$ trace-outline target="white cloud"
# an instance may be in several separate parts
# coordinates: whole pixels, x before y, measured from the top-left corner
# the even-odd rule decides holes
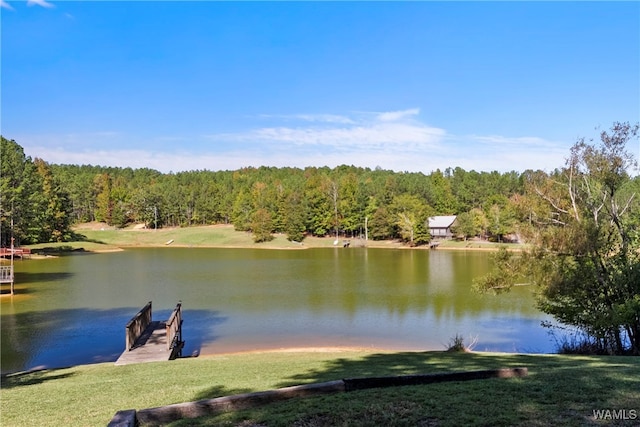
[[[394,149],[349,146],[343,147],[278,145],[274,146],[246,146],[242,144],[215,147],[204,150],[195,148],[188,140],[180,144],[182,151],[160,151],[141,149],[111,149],[107,148],[78,150],[71,147],[50,148],[44,145],[24,145],[26,155],[42,158],[48,162],[56,164],[87,164],[118,167],[151,168],[164,172],[206,169],[211,170],[233,170],[249,166],[265,166],[286,167],[326,166],[333,167],[343,164],[374,168],[378,166],[390,170],[428,173],[436,169],[444,170],[448,167],[461,167],[467,170],[504,172],[513,170],[540,169],[549,171],[562,165],[566,151],[532,150],[524,148],[510,150],[493,146],[480,149],[469,143],[451,136],[446,138],[446,144],[429,148],[399,146]]]
[[[216,141],[245,142],[272,142],[288,144],[295,146],[322,146],[339,148],[343,151],[351,149],[357,149],[390,146],[396,151],[400,145],[407,149],[414,147],[435,147],[446,133],[443,129],[432,127],[414,120],[404,120],[419,113],[419,109],[408,110],[384,113],[360,113],[353,117],[342,116],[329,114],[311,115],[298,114],[294,115],[278,116],[263,115],[262,118],[288,119],[293,118],[310,122],[314,125],[293,127],[287,126],[276,126],[259,128],[243,132],[208,135],[209,139]]]
[[[377,117],[379,121],[396,121],[401,120],[407,117],[416,116],[420,113],[418,108],[412,108],[414,109],[400,110],[402,111],[385,112],[379,113]]]
[[[330,123],[353,124],[354,122],[351,118],[342,115],[328,114],[301,114],[279,115],[273,115],[263,114],[258,117],[265,119],[281,119],[287,121],[302,121],[311,122]]]
[[[51,8],[56,7],[51,3],[50,3],[45,0],[27,0],[27,4],[28,6],[32,6],[36,5],[47,8]]]
[[[378,146],[386,144],[392,144],[396,145],[409,144],[413,145],[417,144],[426,146],[436,144],[443,134],[444,130],[421,125],[417,126],[398,123],[390,124],[376,124],[368,126],[356,126],[344,128],[330,128],[326,129],[310,128],[292,128],[284,127],[264,128],[249,132],[245,134],[229,135],[240,140],[277,141],[301,145],[321,145],[346,148],[350,146],[357,147]]]
[[[222,133],[203,136],[185,135],[146,137],[112,131],[56,135],[14,135],[27,154],[55,164],[86,164],[156,169],[165,172],[203,169],[216,170],[232,170],[248,166],[303,167],[310,166],[326,166],[333,167],[343,164],[374,168],[378,166],[397,171],[419,171],[428,173],[434,170],[458,166],[468,170],[505,172],[532,169],[552,170],[563,165],[571,144],[548,140],[538,136],[458,135],[441,128],[428,125],[417,119],[418,109],[385,113],[359,112],[346,116],[327,114],[297,114],[282,116],[262,115],[259,119],[270,120],[269,126],[231,133]],[[287,126],[289,120],[300,120],[299,126]]]
[[[507,137],[498,135],[494,135],[482,136],[473,135],[472,138],[482,143],[497,146],[551,146],[555,144],[538,137]]]
[[[8,3],[4,0],[0,0],[0,8],[2,8],[10,10],[14,10],[14,8]]]
[[[527,169],[540,169],[550,171],[563,165],[563,155],[543,150],[534,151],[526,150],[498,150],[494,148],[486,150],[476,150],[471,146],[452,141],[449,149],[425,150],[416,149],[404,150],[355,149],[351,147],[344,149],[328,149],[324,148],[309,150],[305,147],[268,148],[260,147],[225,147],[221,150],[211,150],[203,152],[189,149],[190,143],[181,144],[185,148],[180,151],[159,151],[132,149],[120,149],[74,150],[61,147],[53,149],[42,146],[24,146],[27,155],[42,158],[52,164],[88,164],[106,166],[156,169],[164,173],[194,170],[234,170],[249,166],[300,167],[314,166],[319,167],[325,166],[334,167],[344,164],[373,168],[378,166],[390,170],[428,173],[437,169],[443,170],[449,167],[461,167],[466,170],[507,172],[513,170],[522,172]]]

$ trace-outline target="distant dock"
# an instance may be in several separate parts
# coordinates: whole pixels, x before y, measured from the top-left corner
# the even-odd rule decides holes
[[[7,258],[12,257],[10,256],[21,258],[31,258],[31,250],[28,248],[8,248],[2,247],[0,250],[0,257]]]
[[[123,365],[148,362],[172,360],[180,356],[184,342],[182,338],[182,306],[179,302],[167,321],[152,321],[152,302],[150,301],[128,322],[125,328],[126,343],[124,351],[114,364]]]

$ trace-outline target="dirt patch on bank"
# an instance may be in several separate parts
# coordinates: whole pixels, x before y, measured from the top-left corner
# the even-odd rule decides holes
[[[83,230],[115,230],[116,228],[107,224],[103,222],[86,222],[88,223],[83,223],[75,225],[73,229],[78,231]]]

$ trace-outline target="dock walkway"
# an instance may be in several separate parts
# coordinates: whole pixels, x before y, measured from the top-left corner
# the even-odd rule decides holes
[[[180,356],[184,343],[181,332],[182,320],[181,302],[177,304],[168,321],[152,321],[151,301],[141,310],[136,314],[126,326],[126,348],[117,360],[114,365],[125,365],[129,364],[172,360]]]
[[[9,294],[13,296],[15,291],[14,282],[14,269],[13,264],[9,266],[0,266],[0,284],[4,284],[8,283],[10,286]],[[0,290],[0,294],[5,294],[8,292]]]

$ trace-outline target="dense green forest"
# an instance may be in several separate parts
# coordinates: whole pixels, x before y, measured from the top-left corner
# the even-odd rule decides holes
[[[72,223],[98,221],[121,228],[133,223],[145,223],[148,227],[187,226],[225,223],[253,234],[255,242],[270,240],[273,233],[285,233],[290,240],[301,241],[307,234],[356,236],[365,233],[372,239],[400,239],[413,246],[430,242],[428,218],[435,215],[458,215],[454,231],[462,239],[477,236],[499,240],[507,237],[525,240],[530,245],[518,255],[503,250],[494,257],[495,269],[475,284],[482,291],[503,292],[524,281],[538,286],[538,308],[584,334],[577,346],[589,352],[640,355],[640,198],[640,177],[628,174],[639,169],[635,157],[625,148],[640,135],[640,124],[615,123],[609,131],[601,131],[599,144],[579,139],[571,148],[564,166],[549,172],[528,170],[521,173],[475,172],[458,168],[424,174],[344,166],[333,168],[248,168],[232,171],[195,171],[165,174],[150,169],[108,168],[96,166],[50,165],[43,160],[26,157],[19,143],[2,138],[0,173],[1,244],[8,245],[13,234],[19,244],[72,239]]]
[[[259,167],[228,171],[201,170],[166,174],[150,169],[141,169],[49,164],[41,159],[27,157],[18,142],[2,137],[1,194],[2,245],[8,245],[13,219],[13,232],[19,244],[67,240],[72,237],[71,228],[74,223],[98,221],[121,228],[133,223],[144,223],[151,228],[231,223],[236,229],[253,232],[255,242],[269,240],[273,233],[285,233],[290,240],[301,241],[306,234],[319,235],[359,236],[367,232],[370,239],[401,239],[412,245],[424,244],[430,240],[427,225],[428,217],[435,215],[459,215],[455,232],[463,238],[481,236],[498,240],[504,236],[518,234],[532,224],[531,210],[526,193],[527,180],[545,173],[539,171],[511,172],[507,173],[467,171],[460,168],[433,171],[429,174],[363,168],[354,166],[291,168]]]

